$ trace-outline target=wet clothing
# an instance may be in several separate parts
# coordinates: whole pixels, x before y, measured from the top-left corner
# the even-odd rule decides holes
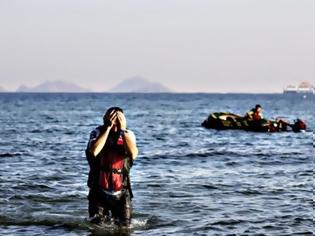
[[[124,148],[123,133],[119,132],[110,132],[106,142],[103,148],[97,157],[93,157],[88,150],[90,147],[96,140],[102,132],[103,126],[99,126],[91,132],[89,143],[86,153],[90,168],[88,183],[90,190],[88,198],[89,200],[89,214],[91,218],[96,214],[103,216],[111,216],[123,222],[129,222],[131,219],[132,204],[131,203],[132,194],[130,186],[129,171],[132,165],[132,158],[128,157]],[[136,143],[135,136],[132,131],[128,130],[128,133]]]
[[[123,190],[120,195],[115,196],[109,195],[105,193],[99,188],[91,188],[88,196],[89,204],[89,213],[90,217],[97,215],[101,219],[107,219],[111,218],[118,221],[119,224],[126,225],[130,224],[132,216],[132,198],[130,192],[127,190]]]

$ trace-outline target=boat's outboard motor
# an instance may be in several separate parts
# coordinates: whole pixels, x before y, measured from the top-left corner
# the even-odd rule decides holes
[[[306,126],[305,122],[299,119],[295,120],[293,125],[291,126],[293,131],[295,132],[299,132],[303,130],[306,130]]]

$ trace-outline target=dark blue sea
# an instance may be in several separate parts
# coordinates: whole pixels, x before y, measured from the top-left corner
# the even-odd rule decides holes
[[[285,96],[281,94],[258,95],[252,94],[20,94],[0,94],[0,235],[181,235],[314,235],[314,201],[313,188],[315,109],[315,96],[311,97]],[[87,182],[88,166],[84,152],[91,130],[102,122],[103,112],[111,106],[120,106],[124,109],[129,128],[136,134],[139,153],[131,172],[133,192],[134,217],[130,231],[112,227],[98,227],[87,222]],[[232,130],[228,131],[206,130],[199,125],[211,112],[226,111],[243,114],[257,103],[261,104],[264,110],[264,116],[270,118],[281,117],[291,121],[297,118],[303,119],[308,125],[307,132],[259,133]]]

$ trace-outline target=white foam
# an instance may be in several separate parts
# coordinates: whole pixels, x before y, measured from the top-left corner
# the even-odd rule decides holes
[[[141,228],[147,225],[148,221],[148,219],[132,219],[131,224],[131,228]]]

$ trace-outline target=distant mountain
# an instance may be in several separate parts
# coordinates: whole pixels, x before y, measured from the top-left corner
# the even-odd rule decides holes
[[[28,91],[32,89],[24,85],[22,85],[18,87],[20,88],[17,89],[17,92],[30,92]]]
[[[110,90],[109,92],[133,93],[162,93],[173,92],[162,84],[156,82],[152,82],[142,77],[138,76],[137,76],[125,80],[120,83]]]
[[[34,87],[28,87],[24,85],[21,85],[17,90],[17,92],[41,92],[46,93],[65,92],[75,93],[86,92],[91,92],[90,90],[83,88],[73,83],[66,82],[62,81],[46,81]]]
[[[4,88],[0,86],[0,92],[7,92]]]

